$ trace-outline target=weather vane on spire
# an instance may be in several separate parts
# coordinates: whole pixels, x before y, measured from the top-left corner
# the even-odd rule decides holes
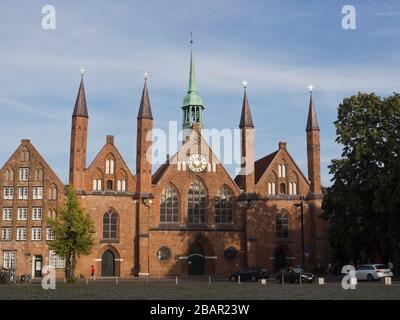
[[[83,66],[82,66],[80,70],[81,76],[82,77],[83,77],[86,70],[85,70]]]
[[[190,35],[190,43],[192,46],[193,42],[193,35],[191,30]]]
[[[147,78],[148,80],[149,74],[148,72],[144,72],[143,75],[146,82]]]
[[[244,88],[247,88],[248,83],[245,79],[242,83]]]
[[[312,92],[314,88],[314,87],[311,83],[308,87],[308,88],[310,92],[311,94]]]

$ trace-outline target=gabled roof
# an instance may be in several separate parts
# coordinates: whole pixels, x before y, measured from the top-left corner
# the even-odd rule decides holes
[[[13,159],[19,155],[17,153],[22,149],[20,148],[27,147],[29,150],[32,158],[32,153],[36,153],[36,157],[43,166],[47,168],[51,175],[53,175],[54,179],[58,180],[57,182],[62,185],[64,185],[64,184],[55,172],[41,154],[36,148],[30,141],[29,139],[23,139],[20,144],[3,166],[0,170],[1,171],[2,171],[8,166],[12,159]]]
[[[191,142],[193,138],[193,136],[198,134],[196,130],[193,130],[188,140],[184,143],[179,151],[171,157],[163,164],[159,167],[152,177],[152,184],[154,185],[158,183],[170,167],[172,163],[173,164],[176,163],[179,155],[182,150],[185,150]],[[221,165],[221,166],[225,172],[226,176],[233,182],[233,185],[237,187],[237,191],[240,191],[235,182],[226,170],[224,166],[221,164],[219,160],[215,155],[211,148],[207,143],[204,138],[200,135],[201,139],[201,144],[204,144],[208,149],[211,153],[211,161],[214,159],[217,163]]]
[[[95,157],[90,164],[86,169],[86,170],[90,170],[94,165],[100,157],[105,151],[105,148],[109,145],[111,145],[116,156],[117,156],[121,159],[123,164],[126,169],[128,174],[130,174],[135,180],[136,178],[135,177],[130,170],[124,159],[115,145],[113,140],[113,136],[107,136],[107,138],[106,142]]]
[[[256,161],[255,162],[255,184],[257,184],[261,178],[264,173],[268,168],[277,154],[278,154],[279,150],[276,151]]]

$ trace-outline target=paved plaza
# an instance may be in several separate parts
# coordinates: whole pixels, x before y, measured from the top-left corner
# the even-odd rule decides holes
[[[355,290],[343,290],[339,280],[329,282],[321,286],[316,283],[310,284],[279,284],[269,280],[265,286],[260,283],[234,283],[223,280],[212,280],[210,284],[208,280],[180,279],[177,285],[175,279],[154,279],[149,281],[128,279],[119,279],[118,283],[113,279],[90,281],[87,285],[84,280],[74,284],[57,283],[55,290],[43,290],[39,282],[28,285],[0,285],[0,300],[26,299],[30,300],[45,299],[69,299],[99,300],[108,299],[114,300],[151,299],[187,300],[196,299],[202,300],[206,299],[217,300],[245,299],[252,300],[279,300],[283,299],[298,300],[357,300],[361,299],[376,300],[400,300],[400,282],[396,281],[390,286],[379,282],[370,283],[366,282],[359,282]]]

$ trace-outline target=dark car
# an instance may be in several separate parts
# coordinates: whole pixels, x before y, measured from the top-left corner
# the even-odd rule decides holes
[[[240,275],[240,280],[243,281],[250,281],[255,282],[259,280],[260,279],[267,279],[270,275],[269,271],[265,268],[260,267],[257,267],[253,268],[249,268],[243,269],[237,272],[230,275],[229,278],[232,281],[238,281]]]
[[[280,270],[276,273],[276,281],[280,283],[282,283],[282,281],[292,283],[299,283],[301,277],[301,281],[304,282],[312,283],[314,281],[315,275],[311,273],[305,271],[301,268],[288,267]]]

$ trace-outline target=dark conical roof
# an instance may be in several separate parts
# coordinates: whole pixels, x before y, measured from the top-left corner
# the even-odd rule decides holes
[[[138,119],[149,119],[153,120],[152,114],[150,101],[149,99],[147,85],[146,81],[145,81],[140,104],[139,112],[137,118]]]
[[[319,127],[316,113],[314,105],[314,102],[313,97],[311,92],[310,94],[310,98],[309,111],[308,116],[306,129],[307,131],[318,130],[318,131],[320,130]]]
[[[86,101],[84,85],[83,80],[83,78],[82,77],[80,84],[79,90],[77,96],[75,105],[73,113],[73,117],[74,116],[88,117],[88,113]]]
[[[239,128],[254,128],[254,127],[251,114],[248,100],[246,90],[246,88],[245,87],[244,94],[242,109],[241,118]]]

